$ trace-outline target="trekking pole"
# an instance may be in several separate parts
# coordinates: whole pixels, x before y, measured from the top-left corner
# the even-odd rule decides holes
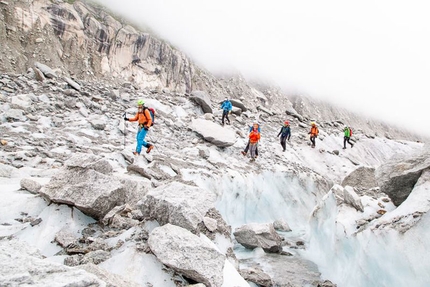
[[[125,151],[126,143],[126,119],[125,121],[126,116],[126,112],[125,111],[123,115],[124,125],[124,133],[123,131],[124,137],[124,149]]]

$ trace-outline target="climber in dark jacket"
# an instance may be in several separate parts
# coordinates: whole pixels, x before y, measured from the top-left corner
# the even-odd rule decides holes
[[[280,142],[284,152],[285,152],[286,148],[286,140],[288,140],[289,142],[291,135],[291,129],[289,123],[289,121],[285,121],[283,126],[282,126],[280,131],[277,136],[278,138],[281,134],[280,141]]]

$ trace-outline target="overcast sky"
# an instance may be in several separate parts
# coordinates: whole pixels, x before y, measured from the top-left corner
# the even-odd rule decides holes
[[[369,0],[354,1],[342,0],[337,1],[299,0],[259,1],[249,0],[245,1],[159,0],[154,1],[140,0],[98,0],[120,14],[125,14],[137,22],[145,25],[191,57],[196,62],[214,73],[237,70],[245,76],[272,80],[283,88],[316,98],[328,100],[357,112],[430,135],[430,130],[426,124],[429,107],[427,103],[430,93],[430,5],[425,1]]]

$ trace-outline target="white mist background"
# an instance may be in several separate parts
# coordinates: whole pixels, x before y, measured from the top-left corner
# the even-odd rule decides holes
[[[183,51],[199,64],[216,74],[239,71],[248,79],[270,80],[290,93],[301,94],[328,101],[351,110],[413,131],[430,135],[430,131],[423,129],[427,112],[426,99],[430,93],[429,79],[430,75],[430,19],[427,12],[430,5],[425,1],[372,1],[368,0],[356,2],[335,0],[323,1],[310,0],[304,1],[206,1],[188,0],[182,1],[166,0],[158,1],[136,0],[98,0],[118,15],[122,15],[147,28]]]

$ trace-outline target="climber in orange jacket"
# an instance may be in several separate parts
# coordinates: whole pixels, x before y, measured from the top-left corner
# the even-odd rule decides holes
[[[254,122],[253,127],[249,135],[249,146],[251,157],[251,161],[255,161],[256,156],[256,152],[257,146],[261,136],[259,131],[258,128],[259,127],[257,123],[255,123]]]
[[[314,148],[315,148],[315,140],[318,135],[319,132],[318,127],[317,127],[315,122],[311,122],[311,129],[309,133],[307,134],[310,134],[311,147]]]
[[[145,153],[149,153],[154,147],[152,144],[148,143],[144,140],[147,133],[152,124],[152,118],[148,108],[144,107],[144,101],[140,99],[137,101],[138,111],[134,118],[127,118],[125,115],[123,120],[132,122],[137,121],[138,123],[138,130],[136,138],[137,142],[136,150],[132,153],[139,156],[143,146],[147,148]]]

